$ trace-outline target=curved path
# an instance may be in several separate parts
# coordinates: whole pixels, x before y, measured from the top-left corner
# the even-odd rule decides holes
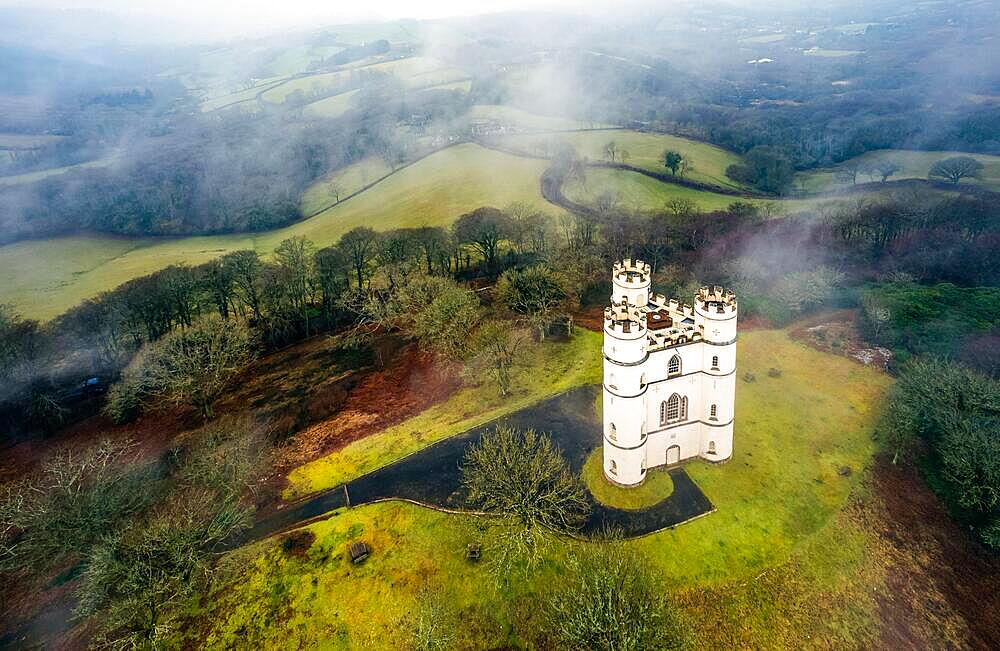
[[[580,472],[589,453],[601,444],[600,425],[594,410],[598,387],[590,386],[574,389],[502,418],[443,441],[337,488],[296,502],[258,521],[234,546],[261,539],[329,516],[334,509],[393,499],[403,499],[441,510],[462,511],[463,502],[459,466],[466,448],[501,421],[519,428],[531,428],[548,433],[559,446],[573,472]],[[587,534],[598,534],[610,527],[631,538],[674,526],[714,511],[713,505],[682,468],[669,470],[674,486],[672,494],[654,507],[638,511],[625,511],[604,506],[591,499],[593,510],[582,530]]]

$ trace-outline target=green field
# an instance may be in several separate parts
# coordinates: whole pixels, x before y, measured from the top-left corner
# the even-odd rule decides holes
[[[339,200],[333,192],[332,183],[340,193],[340,202],[350,195],[373,183],[377,182],[392,173],[392,169],[384,161],[381,157],[371,156],[327,175],[312,184],[303,194],[300,204],[300,209],[303,215],[313,214],[332,205]]]
[[[630,542],[664,580],[690,620],[696,648],[865,647],[876,616],[875,594],[884,580],[862,525],[843,509],[851,490],[865,490],[859,482],[874,452],[872,433],[877,407],[891,379],[843,358],[824,354],[794,342],[781,330],[741,333],[738,365],[758,378],[755,383],[738,382],[735,457],[719,466],[691,462],[687,470],[717,507],[717,512],[687,524]],[[285,552],[275,538],[233,552],[225,559],[212,595],[197,606],[212,649],[241,644],[258,647],[403,648],[420,602],[437,593],[454,609],[459,648],[523,647],[541,644],[532,637],[543,622],[534,604],[565,565],[566,555],[581,543],[565,540],[547,549],[541,568],[527,580],[512,581],[494,590],[486,565],[466,562],[463,552],[466,543],[483,539],[477,517],[445,514],[406,503],[390,502],[337,511],[333,518],[308,526],[317,539],[298,557]],[[437,427],[457,434],[447,419],[478,411],[478,405],[448,401],[450,408],[437,412],[418,427],[393,427],[375,461],[359,466],[342,465],[341,479],[352,477],[427,445],[426,436],[438,437]],[[375,552],[365,564],[353,567],[346,558],[346,545],[363,538]],[[588,359],[599,360],[600,336],[593,333],[584,339]],[[590,382],[600,367],[577,375],[571,382]],[[778,366],[782,376],[769,378],[767,369]]]
[[[306,71],[312,65],[320,62],[345,49],[339,46],[326,46],[300,45],[283,50],[263,67],[267,74],[278,76],[289,76]]]
[[[892,180],[915,178],[926,179],[931,167],[936,161],[955,156],[970,156],[981,162],[984,166],[979,179],[964,179],[961,184],[975,184],[994,191],[1000,191],[1000,156],[996,156],[949,151],[881,150],[870,152],[850,160],[838,167],[854,164],[871,164],[887,158],[903,168],[889,179]],[[809,192],[825,192],[846,186],[836,179],[836,168],[801,173],[796,176],[796,188]],[[879,177],[872,177],[859,173],[858,182],[880,181]]]
[[[567,131],[591,128],[599,128],[609,126],[598,123],[582,121],[564,117],[546,116],[536,114],[513,107],[504,105],[473,105],[466,116],[473,120],[489,120],[526,130],[537,131]]]
[[[304,112],[309,115],[316,117],[335,118],[340,116],[350,109],[352,98],[358,93],[358,89],[354,89],[349,91],[325,98],[309,104],[305,107]]]
[[[0,187],[16,185],[36,182],[52,176],[56,176],[71,171],[81,169],[104,167],[112,164],[117,160],[113,157],[108,157],[77,164],[14,175],[0,176]]]
[[[203,101],[200,106],[201,112],[208,112],[244,103],[255,102],[257,95],[267,91],[280,85],[284,82],[284,78],[278,78],[259,82],[253,87],[234,92],[212,97]]]
[[[425,88],[425,90],[460,90],[467,93],[471,90],[472,83],[471,80],[465,80],[435,85]]]
[[[574,180],[567,182],[563,188],[565,196],[573,201],[586,205],[593,205],[602,194],[610,193],[616,197],[620,205],[628,209],[641,211],[662,209],[668,201],[676,199],[686,199],[695,203],[702,211],[722,210],[735,201],[746,200],[739,197],[714,193],[662,182],[635,172],[602,168],[587,168],[584,181]],[[752,202],[763,203],[757,199]]]
[[[343,86],[351,79],[351,71],[343,70],[335,72],[298,77],[273,86],[261,95],[260,99],[265,102],[276,104],[284,103],[288,97],[297,91],[301,91],[307,95],[314,93],[322,93]]]
[[[503,206],[522,201],[553,213],[559,211],[540,195],[539,178],[547,162],[516,157],[468,144],[442,150],[390,176],[375,187],[312,218],[282,229],[256,234],[134,239],[74,236],[24,242],[0,247],[0,303],[10,303],[27,317],[49,319],[104,290],[112,289],[128,280],[178,263],[199,264],[236,249],[250,248],[268,256],[283,239],[305,235],[321,247],[335,242],[343,233],[357,226],[369,226],[379,230],[408,226],[447,225],[463,213],[483,205]]]
[[[614,130],[560,134],[557,139],[570,143],[579,154],[593,160],[607,161],[603,150],[606,144],[612,141],[629,153],[627,164],[660,173],[670,173],[663,165],[664,150],[675,150],[692,161],[693,168],[685,177],[691,180],[728,188],[744,189],[741,185],[726,177],[725,170],[731,165],[740,163],[740,158],[735,154],[712,145],[680,137],[664,134],[645,133],[627,130]],[[538,152],[542,140],[540,136],[515,135],[506,137],[500,141],[505,145],[529,152]]]
[[[764,34],[740,39],[739,43],[750,44],[768,44],[783,41],[786,37],[786,35],[782,33],[775,33],[771,34]]]

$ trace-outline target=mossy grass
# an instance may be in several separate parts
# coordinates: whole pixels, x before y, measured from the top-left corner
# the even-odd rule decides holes
[[[603,471],[603,450],[597,447],[588,457],[581,472],[582,479],[596,501],[606,506],[622,510],[637,511],[652,507],[668,497],[673,491],[673,482],[665,468],[655,468],[648,471],[646,477],[641,485],[633,488],[625,488],[613,485],[605,477]]]

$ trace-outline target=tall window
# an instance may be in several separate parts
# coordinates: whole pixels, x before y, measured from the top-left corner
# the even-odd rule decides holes
[[[667,401],[661,403],[660,414],[661,425],[681,420],[686,419],[687,405],[687,398],[682,398],[679,394],[673,393]]]
[[[711,454],[715,454],[716,452],[716,448],[715,441],[710,441],[708,445],[708,453]]]
[[[669,375],[673,375],[680,374],[681,370],[681,359],[679,355],[675,354],[669,361],[667,370]]]
[[[711,365],[712,369],[717,370],[718,370],[719,366],[719,360],[718,356],[713,356]]]
[[[617,387],[615,383],[615,377],[613,373],[609,374],[608,382],[609,386],[613,389],[617,389]]]
[[[644,387],[646,383],[646,378],[644,373],[640,375],[639,385],[640,383],[640,388]]]
[[[611,460],[609,468],[610,473],[613,475],[617,475],[617,465],[615,461]]]
[[[609,426],[609,439],[613,441],[617,441],[616,429],[616,425],[615,427],[614,423],[610,423]]]
[[[710,419],[715,420],[717,420],[717,405],[713,403],[710,407]]]

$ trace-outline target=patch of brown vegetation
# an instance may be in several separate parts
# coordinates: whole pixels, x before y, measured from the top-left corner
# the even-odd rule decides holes
[[[314,542],[316,538],[315,533],[308,529],[301,529],[285,535],[281,537],[281,546],[284,553],[289,556],[299,558],[304,558]]]
[[[433,355],[419,351],[413,346],[408,346],[397,353],[385,368],[358,376],[348,387],[341,387],[345,393],[335,395],[333,390],[316,394],[310,408],[317,413],[329,410],[334,402],[338,408],[333,415],[318,421],[296,434],[280,453],[279,466],[283,468],[294,466],[336,450],[353,441],[398,423],[446,399],[461,386],[461,375],[456,365],[440,362]]]
[[[856,329],[857,310],[844,309],[831,312],[824,312],[798,322],[788,331],[791,337],[821,351],[847,357],[862,364],[872,366],[886,371],[892,359],[892,353],[887,349],[867,343]]]
[[[604,306],[592,306],[581,310],[573,314],[573,321],[575,325],[597,332],[603,332]]]
[[[962,646],[975,649],[998,649],[1000,643],[1000,557],[982,548],[965,530],[955,523],[912,465],[893,465],[882,457],[877,463],[874,474],[874,488],[884,506],[885,517],[876,522],[877,533],[887,545],[892,561],[888,569],[886,589],[878,593],[878,611],[881,622],[880,645],[886,649],[920,649]]]

